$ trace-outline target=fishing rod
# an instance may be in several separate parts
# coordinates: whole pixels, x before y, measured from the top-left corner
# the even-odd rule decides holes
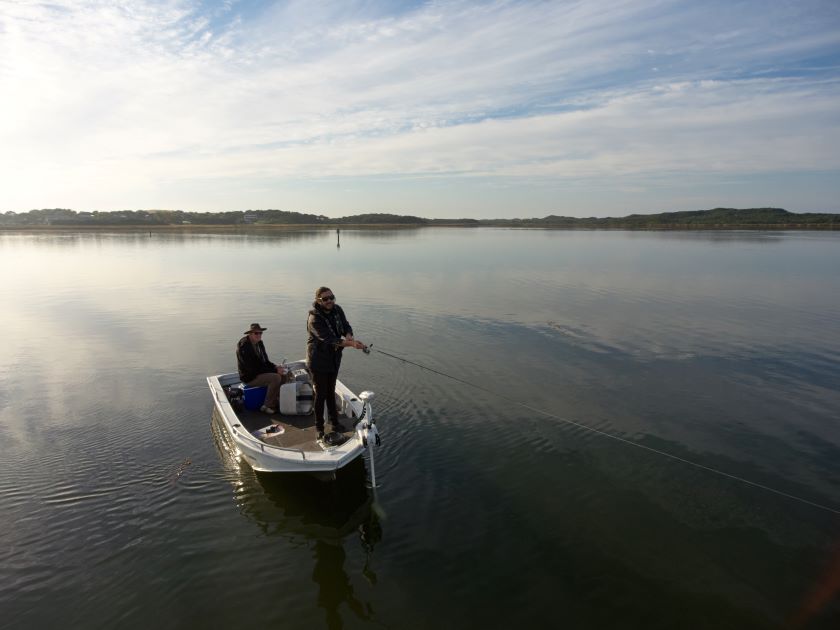
[[[622,437],[552,413],[514,399],[501,393],[465,380],[444,372],[374,347],[372,343],[362,349],[368,355],[373,349],[378,353],[455,381],[497,397],[510,403],[542,415],[619,442],[651,452],[705,471],[713,473],[745,484],[840,516],[840,509],[833,508],[783,491],[673,454],[668,452],[632,441]]]

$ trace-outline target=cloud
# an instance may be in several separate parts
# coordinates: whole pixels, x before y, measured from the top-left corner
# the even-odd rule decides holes
[[[116,208],[133,205],[132,198],[155,199],[155,192],[210,179],[247,182],[363,177],[580,178],[689,172],[764,172],[838,169],[838,81],[829,56],[839,39],[837,10],[817,3],[721,6],[670,1],[616,2],[443,2],[402,6],[374,3],[275,3],[258,12],[248,5],[229,2],[209,8],[194,1],[5,3],[0,11],[0,168],[14,184],[0,192],[0,206],[33,207],[47,190],[50,199],[84,200],[90,186],[98,187],[97,199]]]

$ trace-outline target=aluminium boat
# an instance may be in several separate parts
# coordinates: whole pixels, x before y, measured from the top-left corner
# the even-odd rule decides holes
[[[247,408],[243,400],[244,387],[237,373],[208,376],[207,381],[213,397],[216,417],[227,435],[233,453],[257,471],[275,473],[311,473],[323,479],[334,479],[336,472],[360,456],[366,450],[370,450],[369,463],[371,484],[375,486],[375,472],[373,468],[373,448],[381,443],[374,421],[371,403],[374,393],[366,390],[357,396],[339,380],[336,384],[336,402],[343,431],[330,433],[325,439],[318,439],[314,414],[305,404],[301,407],[301,391],[311,393],[311,382],[304,361],[296,361],[285,366],[295,380],[281,387],[281,408],[275,413],[269,415],[256,408]],[[293,389],[291,409],[284,401],[288,402],[289,387]],[[295,386],[298,393],[298,407],[294,401]]]

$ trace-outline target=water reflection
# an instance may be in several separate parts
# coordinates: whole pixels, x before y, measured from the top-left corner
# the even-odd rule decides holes
[[[673,231],[663,230],[654,230],[650,231],[620,231],[621,238],[648,240],[652,238],[665,241],[708,243],[728,243],[771,244],[779,243],[784,239],[790,237],[790,233],[779,231],[745,230],[703,230],[689,231],[677,230]]]
[[[343,627],[343,622],[339,608],[345,603],[358,619],[371,620],[374,614],[373,607],[370,602],[364,602],[355,595],[353,587],[344,567],[346,554],[342,544],[334,544],[328,541],[318,540],[315,544],[315,563],[312,574],[312,578],[319,588],[317,600],[317,605],[325,611],[326,624],[329,629],[338,629]]]
[[[334,482],[322,482],[311,476],[299,474],[269,474],[256,472],[240,461],[214,410],[212,422],[215,443],[235,490],[234,496],[240,511],[254,523],[266,538],[302,538],[312,549],[314,560],[310,576],[318,587],[317,606],[324,611],[327,628],[334,629],[343,628],[342,610],[349,609],[357,619],[370,620],[374,615],[374,605],[357,594],[346,565],[348,554],[346,548],[356,537],[365,556],[362,574],[369,584],[376,585],[377,577],[371,561],[374,549],[382,537],[382,525],[373,507],[373,497],[366,484],[367,476],[364,462],[360,457],[339,471]]]
[[[199,245],[226,242],[240,244],[244,241],[259,243],[269,243],[277,241],[297,242],[324,239],[329,236],[329,230],[308,228],[304,229],[263,230],[232,229],[201,231],[154,231],[140,230],[108,232],[104,231],[88,232],[21,232],[0,234],[0,247],[16,245],[21,246],[44,246],[52,248],[64,248],[85,245],[107,245],[110,249],[129,245],[158,247],[162,245],[175,245],[182,246],[186,244]]]

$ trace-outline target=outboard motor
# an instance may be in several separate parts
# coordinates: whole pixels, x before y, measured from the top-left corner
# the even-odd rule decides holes
[[[357,434],[364,447],[368,450],[370,466],[371,487],[376,488],[374,456],[374,446],[381,446],[381,440],[374,421],[371,403],[375,396],[374,392],[370,391],[364,391],[359,394],[359,398],[363,404],[363,409],[356,427]]]

